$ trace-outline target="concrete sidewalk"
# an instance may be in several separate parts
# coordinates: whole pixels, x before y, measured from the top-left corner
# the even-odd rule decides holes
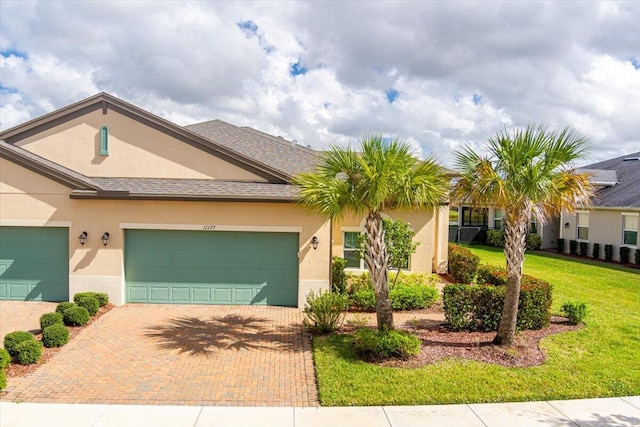
[[[447,426],[462,427],[578,426],[640,426],[640,396],[633,397],[535,402],[490,404],[371,407],[322,407],[318,408],[268,407],[173,406],[156,406],[26,403],[0,402],[0,427],[57,427],[137,427],[141,426],[166,427],[263,427],[336,427],[345,426],[390,427]]]

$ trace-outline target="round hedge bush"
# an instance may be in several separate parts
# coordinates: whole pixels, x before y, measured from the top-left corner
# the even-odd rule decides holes
[[[99,308],[99,303],[97,299],[90,295],[86,295],[76,294],[74,297],[74,301],[79,307],[83,307],[89,312],[90,316],[94,316],[98,312]]]
[[[15,346],[15,358],[18,363],[23,365],[35,363],[41,358],[42,354],[42,342],[34,340],[28,340],[21,342]]]
[[[2,370],[10,365],[11,361],[11,357],[9,353],[6,349],[2,348],[0,348],[0,370]]]
[[[12,356],[16,357],[16,346],[22,342],[27,341],[35,341],[34,335],[28,332],[22,331],[16,331],[8,334],[4,337],[4,347],[8,352]]]
[[[7,384],[6,379],[6,375],[4,369],[0,369],[0,390],[1,390],[5,389]]]
[[[47,327],[43,330],[42,337],[42,342],[44,346],[49,348],[56,347],[61,347],[69,341],[69,331],[63,324],[59,323]]]
[[[377,330],[369,328],[361,328],[355,332],[353,345],[356,352],[362,359],[375,361],[395,358],[406,359],[419,353],[421,342],[419,338],[405,331],[395,330]]]
[[[109,303],[109,299],[108,294],[104,293],[94,292],[83,292],[79,293],[74,294],[74,301],[76,301],[76,298],[80,298],[88,296],[90,296],[94,298],[99,301],[98,302],[100,307],[107,305]]]
[[[53,312],[51,313],[47,313],[43,314],[40,318],[40,326],[42,330],[43,330],[49,326],[56,324],[63,324],[63,317],[61,313]]]
[[[60,302],[56,307],[55,313],[56,312],[62,314],[64,314],[64,311],[69,308],[75,306],[76,304],[72,302]]]
[[[66,309],[63,314],[63,320],[65,325],[70,326],[83,326],[88,322],[90,317],[89,313],[86,308],[75,305]]]

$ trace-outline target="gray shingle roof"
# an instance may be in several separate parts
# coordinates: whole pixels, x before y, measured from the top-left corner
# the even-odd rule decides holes
[[[297,197],[297,187],[289,184],[284,184],[244,182],[197,179],[169,179],[147,178],[97,178],[92,178],[104,192],[121,193],[123,197],[201,199],[238,200],[258,200],[291,201]]]
[[[303,172],[310,172],[317,163],[319,152],[284,139],[280,137],[276,137],[248,127],[239,127],[220,120],[213,120],[196,124],[185,126],[188,130],[238,153],[290,176]]]
[[[592,184],[597,185],[614,185],[618,183],[616,170],[587,169],[581,168],[576,171],[580,173],[586,173],[590,175],[590,180]]]
[[[640,208],[640,151],[623,156],[586,166],[581,170],[615,171],[617,179],[617,184],[612,186],[607,186],[597,191],[596,196],[593,201],[593,205],[599,207],[612,207],[623,208],[627,207]]]

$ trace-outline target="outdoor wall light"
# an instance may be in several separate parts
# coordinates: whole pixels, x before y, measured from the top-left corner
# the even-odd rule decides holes
[[[106,246],[110,238],[110,234],[107,232],[106,232],[102,235],[101,240],[104,246]]]
[[[564,224],[564,228],[566,229],[569,228],[570,224],[571,223],[567,222]]]
[[[314,235],[311,241],[311,244],[314,250],[316,250],[318,246],[319,241],[317,237],[315,236]]]
[[[83,231],[79,236],[79,240],[82,246],[85,244],[88,237],[88,235],[87,231]]]

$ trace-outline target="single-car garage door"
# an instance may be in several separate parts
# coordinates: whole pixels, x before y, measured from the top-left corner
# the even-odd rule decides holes
[[[67,228],[31,227],[0,227],[0,300],[68,301],[69,295],[69,232]]]
[[[206,231],[125,230],[125,270],[127,302],[213,304],[255,304],[289,306],[297,306],[298,272],[298,233]]]

